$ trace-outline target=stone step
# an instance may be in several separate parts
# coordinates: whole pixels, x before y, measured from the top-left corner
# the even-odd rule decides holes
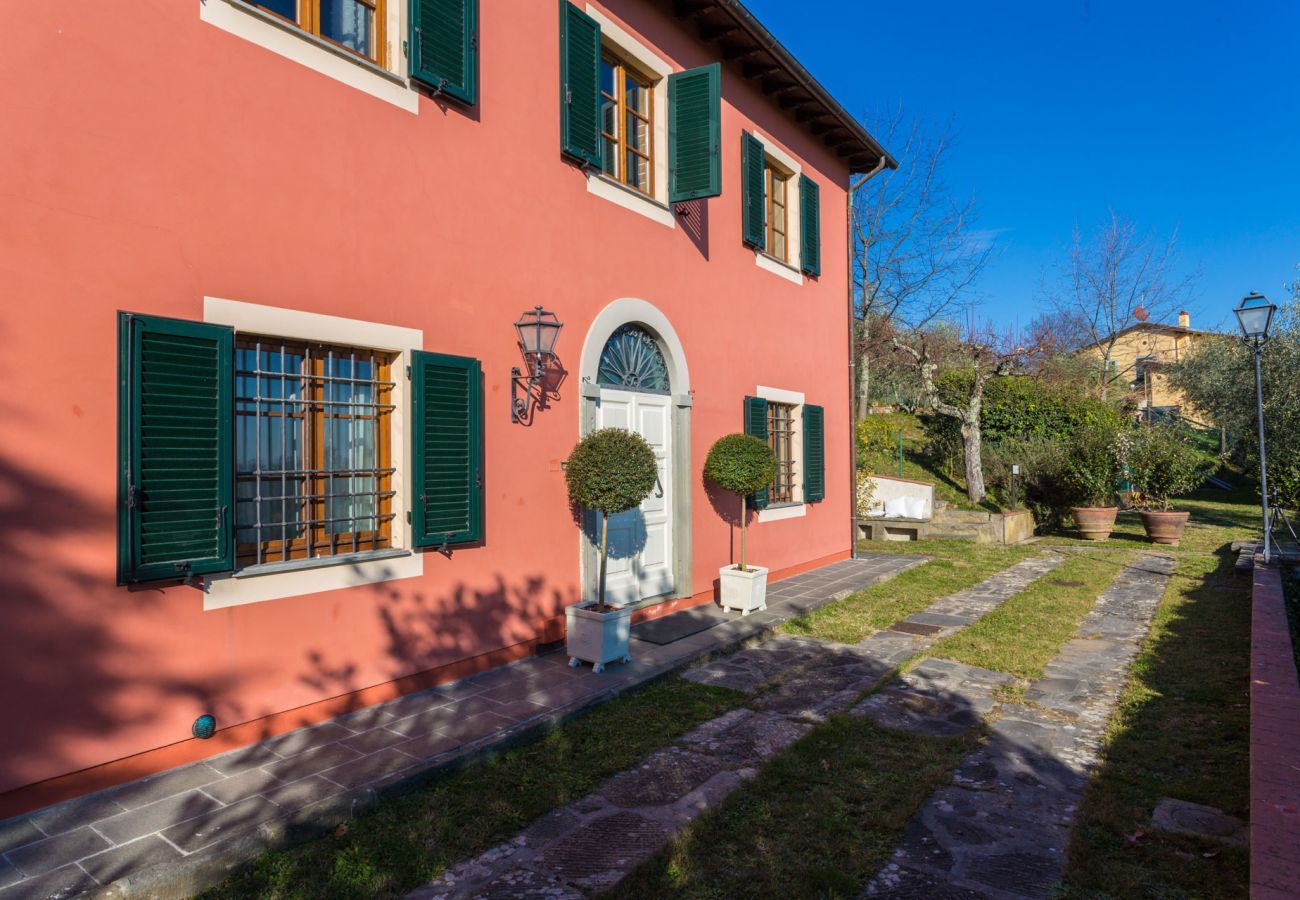
[[[940,511],[936,511],[932,521],[945,524],[953,523],[972,524],[988,524],[991,520],[993,514],[981,511],[947,509]]]
[[[930,531],[927,535],[927,539],[942,539],[965,540],[975,541],[978,536],[976,532],[972,531],[954,532],[956,531],[942,532]]]

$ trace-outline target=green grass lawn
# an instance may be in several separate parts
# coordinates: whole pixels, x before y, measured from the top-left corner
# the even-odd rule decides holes
[[[942,640],[931,648],[929,655],[1014,675],[1021,679],[1032,680],[1042,677],[1043,667],[1057,655],[1063,644],[1073,638],[1079,624],[1092,608],[1098,596],[1136,555],[1135,549],[1117,552],[1075,552],[1054,570],[965,629]]]
[[[699,819],[607,894],[619,898],[824,898],[853,897],[889,857],[905,825],[929,794],[942,785],[957,762],[978,743],[976,734],[942,740],[887,730],[864,718],[837,716],[768,762],[755,780],[730,795],[722,804]]]
[[[393,800],[357,818],[344,829],[293,848],[265,853],[255,864],[203,895],[210,898],[308,898],[397,897],[437,877],[448,867],[513,836],[539,816],[588,794],[602,779],[630,767],[690,729],[725,712],[746,698],[739,692],[673,679],[656,682],[602,705],[522,746],[439,778],[423,789]]]
[[[1001,547],[958,540],[929,540],[920,542],[868,542],[860,545],[863,552],[882,552],[932,556],[931,562],[906,571],[896,577],[805,615],[786,622],[782,627],[786,633],[842,643],[854,643],[897,621],[923,609],[937,599],[971,586],[1004,569],[1042,551],[1034,546]]]
[[[1152,632],[1134,666],[1118,712],[1109,729],[1102,763],[1085,796],[1070,849],[1065,896],[1073,898],[1122,897],[1246,897],[1248,893],[1248,857],[1246,851],[1151,830],[1151,813],[1161,798],[1170,797],[1210,805],[1242,818],[1248,817],[1248,777],[1250,581],[1233,573],[1234,556],[1225,546],[1236,530],[1222,528],[1219,553],[1182,551],[1175,576],[1154,620]]]

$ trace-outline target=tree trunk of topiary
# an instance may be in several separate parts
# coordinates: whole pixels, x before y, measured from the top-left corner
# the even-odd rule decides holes
[[[744,494],[740,495],[741,507],[741,520],[740,524],[741,536],[740,571],[747,571],[746,566],[746,530],[747,508],[746,498]]]
[[[600,558],[598,584],[598,610],[602,612],[606,610],[605,598],[606,592],[607,537],[607,526],[608,514],[601,512]]]

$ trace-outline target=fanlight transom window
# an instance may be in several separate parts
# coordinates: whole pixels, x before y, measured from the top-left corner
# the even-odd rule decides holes
[[[597,380],[600,385],[650,392],[669,393],[671,388],[668,367],[660,346],[653,336],[639,326],[627,324],[616,329],[607,342],[602,352],[597,373]]]

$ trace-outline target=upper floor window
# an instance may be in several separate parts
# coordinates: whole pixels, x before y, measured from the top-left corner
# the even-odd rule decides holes
[[[788,189],[789,175],[779,169],[769,159],[765,163],[764,179],[765,185],[766,229],[766,251],[781,262],[789,262],[788,233],[789,227],[787,211],[789,193]]]
[[[601,96],[601,165],[605,174],[651,197],[654,193],[653,118],[653,82],[618,58],[607,53],[602,56],[600,92]]]
[[[382,33],[385,19],[385,0],[252,0],[253,4],[295,24],[301,29],[381,65],[380,49],[383,45]]]

